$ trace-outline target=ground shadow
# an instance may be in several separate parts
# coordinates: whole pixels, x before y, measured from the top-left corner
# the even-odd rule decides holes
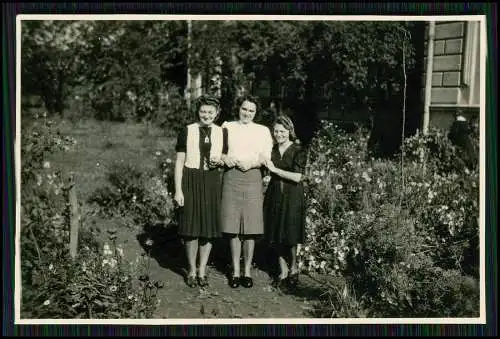
[[[229,238],[222,236],[214,241],[209,261],[209,265],[221,273],[229,278],[229,276],[232,272],[232,262]],[[256,240],[255,245],[253,263],[253,267],[263,271],[271,276],[277,272],[277,267],[274,267],[272,263],[272,251],[263,240]],[[241,268],[243,268],[243,256],[241,259]]]
[[[149,253],[150,257],[156,260],[161,267],[168,269],[184,277],[185,273],[186,261],[183,244],[177,234],[178,230],[178,226],[174,223],[166,224],[144,225],[143,232],[137,235],[137,240],[146,253]]]
[[[156,260],[160,267],[168,269],[184,277],[187,273],[186,269],[188,265],[184,244],[182,239],[178,234],[177,215],[175,215],[173,220],[168,224],[147,224],[143,226],[143,231],[136,237],[139,243],[146,253]],[[214,240],[208,263],[209,266],[226,275],[230,272],[230,266],[231,260],[229,244],[226,238],[218,238]]]
[[[267,241],[263,239],[260,239],[256,241],[254,253],[254,263],[257,268],[263,271],[268,274],[271,279],[279,274],[278,257],[276,251],[271,247]]]

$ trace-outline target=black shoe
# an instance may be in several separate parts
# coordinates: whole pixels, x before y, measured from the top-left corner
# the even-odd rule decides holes
[[[299,277],[299,273],[297,272],[298,273],[290,274],[288,278],[288,282],[291,287],[296,287],[298,285]]]
[[[188,286],[192,288],[196,287],[197,286],[196,277],[192,276],[187,276],[185,281],[187,285]]]
[[[228,282],[230,287],[232,288],[236,288],[240,286],[240,282],[241,278],[239,277],[231,276]]]
[[[208,280],[206,276],[204,277],[198,277],[198,285],[201,287],[205,287],[209,286]]]
[[[287,277],[283,278],[282,278],[278,276],[274,278],[272,282],[272,286],[275,288],[280,288],[284,286],[287,281]]]
[[[241,285],[246,288],[251,288],[253,285],[253,279],[250,277],[242,277],[241,280]]]

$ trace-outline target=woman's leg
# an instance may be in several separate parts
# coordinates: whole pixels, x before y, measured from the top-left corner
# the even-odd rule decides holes
[[[251,277],[251,270],[254,252],[255,244],[255,239],[252,239],[248,238],[244,240],[244,249],[243,247],[244,253],[244,276],[249,277]]]
[[[288,278],[290,286],[292,287],[296,287],[298,283],[299,279],[299,273],[297,265],[297,247],[298,246],[294,245],[288,247],[289,250],[287,251],[290,258],[290,273]]]
[[[290,247],[290,253],[289,251],[290,259],[290,273],[292,274],[294,274],[298,273],[297,258],[297,245],[295,245]]]
[[[205,277],[206,275],[206,268],[210,254],[212,248],[212,244],[210,239],[204,239],[199,241],[200,250],[199,248],[200,254],[199,275],[199,277]]]
[[[279,277],[280,280],[284,279],[288,276],[289,270],[287,260],[288,252],[285,247],[281,246],[279,246],[278,251],[278,258],[279,266],[280,270]]]
[[[188,277],[196,277],[196,262],[198,250],[198,239],[186,239],[185,241],[186,251],[188,262]]]
[[[241,242],[238,236],[236,235],[230,239],[230,245],[232,258],[233,276],[235,277],[239,277],[240,275],[240,268],[241,246]]]

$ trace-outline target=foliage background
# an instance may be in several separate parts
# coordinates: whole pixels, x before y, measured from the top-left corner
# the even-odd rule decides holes
[[[182,21],[23,21],[22,34],[22,58],[23,104],[28,104],[33,96],[40,98],[51,114],[71,114],[77,117],[90,116],[107,120],[147,120],[173,131],[193,117],[183,100],[188,67],[193,75],[201,74],[203,91],[221,95],[222,105],[221,122],[234,116],[234,98],[244,92],[250,92],[261,96],[264,109],[261,121],[268,121],[265,117],[271,100],[275,102],[278,111],[291,115],[296,122],[298,134],[306,144],[310,141],[321,117],[326,117],[346,123],[359,122],[370,125],[374,131],[372,145],[383,154],[396,152],[401,139],[392,131],[401,127],[401,116],[403,77],[403,50],[407,75],[408,119],[406,129],[409,135],[416,130],[420,116],[420,88],[423,57],[423,23],[416,22],[224,21],[193,21],[190,46],[187,37],[187,23]]]

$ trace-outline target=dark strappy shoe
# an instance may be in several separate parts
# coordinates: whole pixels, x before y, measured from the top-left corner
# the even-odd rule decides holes
[[[241,285],[246,288],[251,288],[253,285],[253,279],[250,277],[246,277],[246,276],[241,278]]]
[[[292,287],[296,287],[298,285],[299,277],[299,272],[292,274],[289,275],[288,280],[288,284]]]
[[[281,288],[285,285],[287,281],[287,277],[283,278],[276,276],[273,280],[271,285],[275,288]]]
[[[204,277],[198,277],[198,285],[201,287],[205,287],[209,286],[208,280],[206,276]]]
[[[196,287],[197,285],[196,277],[194,276],[187,276],[185,280],[185,281],[187,285],[188,286],[192,288]]]
[[[232,288],[236,288],[240,286],[240,277],[230,276],[229,280],[228,281],[230,287]]]

